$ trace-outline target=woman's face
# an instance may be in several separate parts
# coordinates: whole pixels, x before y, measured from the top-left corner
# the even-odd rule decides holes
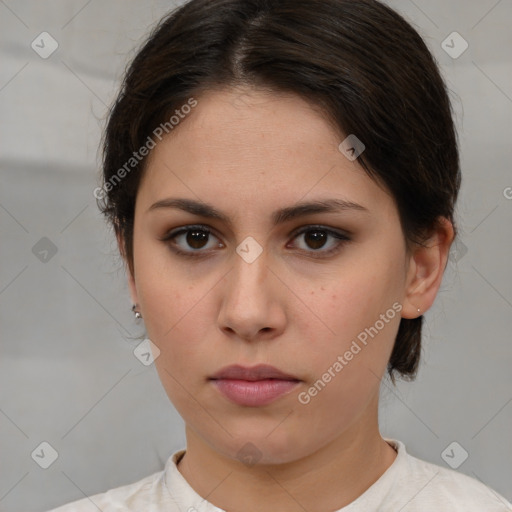
[[[161,352],[155,363],[167,394],[191,430],[217,452],[235,459],[252,443],[263,463],[289,462],[312,453],[345,434],[376,427],[379,384],[384,373],[399,325],[409,263],[397,210],[392,197],[367,176],[355,161],[349,160],[338,148],[342,140],[319,113],[297,96],[234,89],[198,96],[196,108],[153,149],[137,196],[134,232],[134,280],[130,281],[133,297],[140,305],[148,336]],[[296,380],[268,380],[269,374],[252,376],[252,383],[240,378],[211,379],[230,364],[251,368],[260,364],[271,365]],[[226,218],[220,219],[171,206],[169,201],[178,199],[207,204]],[[323,212],[295,209],[301,203],[338,201],[344,207]],[[165,240],[172,231],[191,225],[190,231]]]

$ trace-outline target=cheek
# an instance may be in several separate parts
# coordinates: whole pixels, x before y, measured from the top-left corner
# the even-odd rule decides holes
[[[149,338],[159,347],[165,360],[173,361],[173,367],[179,365],[187,367],[187,361],[191,361],[197,351],[197,340],[202,338],[201,334],[208,319],[204,309],[206,304],[205,289],[201,287],[193,288],[177,280],[160,280],[152,285],[148,280],[142,296],[146,313],[144,318]]]
[[[190,346],[185,342],[190,335],[189,329],[198,323],[190,320],[198,317],[195,310],[200,302],[199,290],[194,288],[188,284],[186,278],[170,265],[170,259],[166,251],[153,242],[140,237],[135,253],[135,278],[139,302],[143,311],[144,322],[148,336],[161,352],[159,361],[181,357],[179,348]]]
[[[304,329],[314,350],[310,349],[303,361],[308,368],[309,379],[302,391],[297,411],[305,425],[312,429],[321,429],[327,437],[346,427],[366,409],[369,401],[379,392],[380,380],[385,371],[397,332],[400,319],[388,297],[384,286],[377,290],[372,279],[355,279],[344,285],[333,286],[321,292],[325,294],[324,299],[320,301],[325,307],[323,318],[334,333],[327,331],[325,335],[315,337],[313,332],[307,329],[307,319],[303,317]],[[381,320],[381,313],[387,321]]]
[[[337,338],[346,339],[356,336],[359,332],[377,319],[379,314],[384,312],[391,304],[387,305],[389,298],[389,290],[387,286],[387,278],[379,275],[375,265],[362,267],[346,269],[337,276],[333,277],[317,292],[311,296],[312,307],[320,310],[322,318],[334,333]],[[372,267],[372,271],[365,269]]]
[[[187,310],[193,312],[194,305],[199,302],[200,297],[196,297],[201,291],[194,289],[190,282],[189,278],[183,270],[183,266],[178,265],[174,262],[169,248],[162,242],[156,239],[156,236],[137,228],[134,235],[134,261],[136,286],[140,304],[144,312],[144,318],[148,333],[152,335],[157,339],[165,335],[171,335],[175,325],[180,325],[180,319],[186,319]]]
[[[177,279],[160,280],[155,282],[147,281],[144,296],[146,312],[144,319],[148,336],[161,352],[155,362],[157,372],[167,395],[180,414],[189,421],[203,422],[207,420],[198,401],[191,400],[191,396],[195,396],[202,379],[205,375],[208,354],[197,340],[203,340],[208,319],[205,309],[204,289],[200,287],[193,288]]]
[[[400,315],[397,311],[399,294],[395,280],[398,267],[390,268],[388,264],[379,265],[374,261],[372,265],[365,265],[358,268],[349,269],[336,277],[332,277],[321,287],[309,295],[311,307],[322,320],[324,325],[314,322],[322,328],[323,335],[313,332],[310,321],[311,315],[300,317],[303,332],[308,333],[310,341],[316,348],[310,360],[316,379],[320,378],[330,368],[337,375],[333,381],[344,381],[342,385],[349,389],[360,389],[361,380],[377,380],[385,368],[394,343],[400,320]],[[338,355],[342,357],[343,370],[339,371],[340,365],[336,365],[338,373],[332,368],[338,359]],[[336,384],[328,386],[335,392]]]

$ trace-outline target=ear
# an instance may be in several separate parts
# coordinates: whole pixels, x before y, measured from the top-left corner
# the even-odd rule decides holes
[[[414,319],[420,316],[426,312],[432,305],[440,287],[448,259],[449,251],[454,238],[454,231],[452,223],[444,217],[439,217],[437,226],[432,234],[423,246],[415,245],[409,257],[409,266],[406,281],[406,295],[403,302],[402,318]]]
[[[116,231],[116,235],[119,251],[123,259],[128,281],[128,283],[132,304],[138,304],[138,294],[136,288],[135,281],[132,269],[130,264],[129,264],[125,249],[124,239],[119,231]]]

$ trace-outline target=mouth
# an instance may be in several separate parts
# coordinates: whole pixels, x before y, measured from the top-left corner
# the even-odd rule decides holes
[[[233,365],[224,368],[208,379],[223,396],[237,405],[253,407],[268,405],[284,395],[290,392],[300,384],[301,380],[274,367],[267,365],[259,365],[252,367],[245,367],[237,365]]]
[[[245,367],[238,365],[233,365],[225,367],[209,378],[214,380],[223,379],[227,379],[251,381],[257,381],[273,379],[293,381],[297,381],[301,380],[292,375],[286,373],[272,366],[263,364],[251,367]]]

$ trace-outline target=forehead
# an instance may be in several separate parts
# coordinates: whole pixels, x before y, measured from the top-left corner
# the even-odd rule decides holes
[[[348,160],[338,149],[343,138],[325,118],[320,111],[296,95],[241,88],[208,92],[196,98],[197,106],[151,151],[139,192],[142,202],[157,201],[167,196],[184,196],[222,205],[241,204],[259,206],[261,210],[303,200],[337,196],[370,207],[389,207],[390,197],[381,187],[371,180],[357,162]]]

